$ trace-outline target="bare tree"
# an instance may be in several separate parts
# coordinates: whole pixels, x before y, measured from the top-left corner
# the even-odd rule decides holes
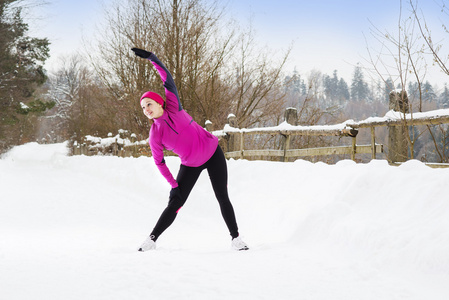
[[[224,18],[223,11],[217,4],[200,0],[128,0],[125,4],[117,3],[108,11],[107,28],[98,43],[99,57],[91,56],[95,69],[112,94],[111,101],[115,101],[120,109],[120,118],[128,120],[127,128],[143,132],[148,131],[148,125],[139,107],[138,100],[141,94],[150,89],[163,94],[163,87],[152,65],[146,61],[134,57],[130,47],[139,47],[155,53],[172,73],[184,108],[200,124],[210,119],[217,127],[222,127],[226,121],[226,117],[231,111],[239,116],[241,121],[249,125],[258,123],[264,107],[282,98],[281,94],[273,91],[278,88],[280,72],[286,59],[273,68],[266,56],[250,54],[258,59],[250,61],[248,52],[236,63],[236,51],[244,49],[237,47],[240,37],[234,24]]]
[[[376,28],[372,31],[372,35],[378,40],[380,46],[376,50],[368,48],[369,57],[368,61],[375,74],[381,78],[387,84],[389,78],[393,79],[394,85],[399,85],[403,91],[397,94],[402,96],[401,102],[405,103],[407,95],[405,92],[407,85],[415,81],[416,93],[408,95],[408,107],[403,109],[403,114],[408,113],[421,112],[425,108],[429,109],[429,104],[425,103],[423,92],[427,73],[432,64],[436,64],[445,74],[449,74],[446,64],[447,60],[441,56],[442,44],[433,42],[431,31],[427,25],[423,16],[419,14],[417,3],[412,0],[406,1],[410,14],[403,16],[403,12],[402,1],[399,1],[401,7],[397,25],[398,30],[397,34],[392,34],[387,31],[382,31]],[[408,122],[403,117],[403,129],[410,133],[405,135],[409,149],[410,158],[414,158],[415,152],[415,144],[422,135],[428,132],[441,161],[445,160],[441,146],[444,145],[444,141],[438,141],[436,136],[442,136],[435,133],[431,126],[427,126],[422,130],[408,130]],[[447,14],[447,9],[444,4],[445,0],[442,0],[443,5],[441,9]],[[428,62],[430,56],[432,63]]]
[[[403,107],[401,111],[404,115],[403,131],[408,132],[408,125],[404,114],[409,112],[422,111],[423,102],[422,91],[421,87],[426,75],[428,66],[424,53],[424,46],[422,42],[422,38],[416,34],[416,21],[409,16],[403,17],[402,1],[400,1],[400,13],[398,18],[397,33],[393,34],[388,31],[384,32],[375,27],[372,31],[372,35],[376,38],[380,45],[380,49],[374,50],[367,47],[369,57],[368,61],[371,66],[371,70],[379,76],[386,85],[389,83],[388,79],[392,79],[394,85],[399,85],[401,90],[398,94],[401,98],[399,102],[406,103],[407,107]],[[412,130],[410,134],[403,134],[410,149],[410,156],[414,159],[414,146],[417,139],[422,133]],[[407,97],[406,88],[408,84],[413,79],[417,82],[419,94],[417,98]],[[408,76],[413,76],[411,80]],[[393,85],[392,90],[395,90]]]
[[[253,33],[251,29],[247,33],[243,33],[239,39],[238,50],[234,56],[232,68],[235,73],[228,76],[232,79],[230,83],[233,88],[231,103],[231,112],[236,115],[238,122],[238,126],[243,127],[274,125],[279,118],[283,113],[285,101],[285,89],[282,88],[281,76],[281,72],[287,61],[290,51],[289,49],[281,58],[279,62],[273,62],[272,54],[265,50],[256,49]]]
[[[217,33],[220,14],[214,4],[207,6],[196,0],[175,0],[171,1],[149,0],[140,1],[136,0],[130,0],[123,4],[117,2],[114,7],[108,11],[107,21],[108,33],[99,39],[98,49],[102,56],[98,57],[91,56],[95,69],[109,90],[122,111],[122,118],[128,120],[127,128],[148,131],[148,125],[139,107],[138,100],[141,94],[150,89],[163,94],[163,88],[159,78],[152,65],[148,62],[135,57],[129,48],[138,47],[156,53],[165,64],[173,75],[184,108],[195,118],[199,121],[207,119],[214,114],[211,108],[216,107],[208,103],[211,99],[210,95],[217,90],[217,73],[229,53],[231,34],[221,40]]]
[[[417,2],[415,3],[411,0],[409,0],[409,4],[411,8],[413,17],[416,22],[418,26],[420,35],[422,36],[428,49],[433,57],[435,62],[441,70],[443,72],[447,75],[449,75],[448,59],[447,55],[442,55],[441,50],[443,46],[442,42],[435,42],[430,29],[427,24],[424,16],[418,13],[418,9]],[[447,16],[449,13],[448,4],[446,0],[441,0],[441,5],[440,10]],[[449,31],[447,28],[447,25],[443,23],[442,26],[447,34]]]
[[[417,3],[415,3],[411,0],[408,1],[411,8],[413,17],[419,29],[419,34],[425,40],[425,45],[432,56],[434,62],[444,74],[449,75],[448,56],[441,53],[443,46],[442,42],[435,42],[431,30],[427,24],[424,15],[418,13],[418,8]],[[435,150],[441,162],[445,162],[449,161],[446,151],[445,151],[449,134],[446,126],[442,125],[438,125],[438,132],[433,131],[430,126],[427,126],[435,147]],[[440,8],[442,13],[449,16],[448,4],[446,0],[441,0],[441,4]],[[442,26],[445,32],[448,33],[447,25],[443,23]],[[437,141],[439,135],[441,141]],[[420,94],[421,98],[422,94]]]
[[[371,67],[366,69],[373,71],[376,75],[380,77],[385,84],[389,84],[388,79],[392,78],[393,84],[390,90],[394,90],[396,85],[401,86],[401,89],[405,91],[407,84],[412,80],[416,80],[420,91],[427,72],[428,64],[424,56],[424,47],[421,37],[416,35],[416,22],[408,16],[404,18],[402,15],[402,1],[400,1],[401,7],[397,27],[397,33],[385,32],[373,26],[371,33],[374,38],[379,42],[377,49],[367,47],[369,57],[367,61]],[[414,103],[418,103],[416,107],[418,111],[422,111],[422,94],[415,101],[410,102],[410,111],[413,111]],[[413,76],[410,80],[409,76]]]
[[[52,101],[56,103],[55,107],[41,120],[40,129],[40,136],[47,138],[54,134],[54,138],[65,139],[74,138],[79,139],[87,134],[92,134],[96,132],[104,134],[111,130],[115,129],[119,122],[114,121],[116,112],[112,102],[108,102],[108,97],[103,86],[95,80],[94,73],[87,66],[81,56],[77,55],[71,55],[73,56],[61,58],[61,66],[57,72],[49,76],[47,97]]]

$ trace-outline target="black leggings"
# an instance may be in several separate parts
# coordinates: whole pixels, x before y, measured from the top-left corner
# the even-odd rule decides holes
[[[178,185],[181,193],[181,199],[170,199],[169,204],[163,212],[158,221],[151,234],[151,238],[156,241],[159,236],[173,223],[180,208],[183,206],[201,173],[205,169],[207,169],[215,195],[219,203],[222,215],[233,239],[239,235],[233,207],[228,196],[227,183],[227,168],[225,156],[220,146],[218,146],[217,149],[211,158],[204,164],[198,167],[190,167],[181,165],[177,178]]]

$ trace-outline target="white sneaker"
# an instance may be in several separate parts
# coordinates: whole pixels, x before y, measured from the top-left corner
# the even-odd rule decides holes
[[[232,240],[232,244],[231,244],[233,249],[238,251],[245,250],[249,250],[249,249],[246,243],[242,241],[243,240],[239,237],[237,237]]]
[[[156,243],[151,238],[151,236],[149,236],[143,243],[139,249],[137,250],[143,252],[145,251],[152,250],[156,249]]]

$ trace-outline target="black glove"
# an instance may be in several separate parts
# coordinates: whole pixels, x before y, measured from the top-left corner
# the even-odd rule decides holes
[[[172,200],[176,199],[181,200],[182,198],[181,192],[179,188],[180,187],[176,187],[171,189],[169,199]]]
[[[150,56],[151,54],[152,53],[145,50],[137,48],[133,48],[131,49],[135,54],[136,55],[142,58],[148,59]]]
[[[175,206],[178,208],[182,206],[183,204],[181,192],[179,188],[180,187],[176,187],[171,189],[169,199],[169,205],[174,206]]]

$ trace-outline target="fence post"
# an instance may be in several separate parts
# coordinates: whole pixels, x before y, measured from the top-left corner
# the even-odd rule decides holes
[[[131,136],[132,149],[132,153],[131,156],[136,157],[137,157],[137,146],[136,141],[137,143],[137,137],[135,133],[132,133]]]
[[[355,161],[355,155],[357,151],[355,150],[357,150],[356,141],[356,137],[353,137],[351,138],[352,142],[352,147],[351,156],[351,160]]]
[[[76,140],[73,143],[73,147],[72,145],[73,151],[73,155],[80,155],[80,148]]]
[[[240,158],[243,159],[244,157],[244,135],[243,130],[240,134]]]
[[[288,107],[290,108],[286,108],[286,110],[284,116],[286,122],[291,125],[296,126],[297,124],[297,109],[292,107]],[[282,135],[281,139],[281,149],[285,151],[284,152],[283,156],[281,157],[281,161],[284,162],[288,161],[287,152],[289,150],[290,146],[291,139],[291,135]]]
[[[376,152],[375,135],[375,127],[373,126],[371,126],[371,147],[372,153],[371,157],[372,159],[376,159]]]
[[[213,125],[211,121],[209,120],[208,119],[205,123],[205,127],[208,132],[212,132],[212,125]]]
[[[235,134],[229,134],[227,144],[227,152],[231,152],[236,151],[236,138]],[[227,119],[228,121],[229,126],[234,127],[235,127],[237,123],[236,118],[237,117],[233,114],[229,114]]]
[[[85,137],[82,137],[80,147],[80,155],[85,155],[87,156],[88,154],[88,150],[86,149],[88,149]]]
[[[407,139],[408,129],[406,120],[404,120],[404,126],[388,126],[389,137],[388,146],[388,160],[391,162],[403,162],[407,160],[408,154],[408,148]],[[395,90],[389,93],[389,109],[399,112],[404,114],[409,112],[409,104],[408,97],[406,91],[397,91]]]
[[[291,125],[296,126],[297,124],[298,117],[297,116],[297,109],[293,107],[288,107],[290,108],[286,108],[286,110],[284,116],[286,122]]]

